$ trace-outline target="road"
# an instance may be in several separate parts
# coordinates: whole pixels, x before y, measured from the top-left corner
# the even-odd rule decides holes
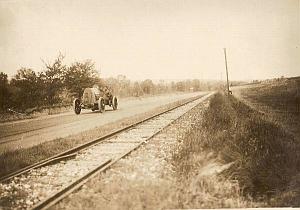
[[[101,126],[114,122],[118,120],[147,112],[160,106],[180,100],[198,95],[205,94],[204,92],[200,93],[175,94],[165,95],[135,99],[129,99],[119,100],[119,109],[113,112],[111,108],[107,107],[105,113],[100,113],[97,111],[93,112],[90,110],[83,110],[80,115],[76,115],[72,112],[43,117],[32,119],[13,122],[3,123],[0,124],[0,152],[15,150],[19,148],[24,148],[33,146],[41,143],[59,138],[61,138],[80,133],[97,127],[101,128]]]

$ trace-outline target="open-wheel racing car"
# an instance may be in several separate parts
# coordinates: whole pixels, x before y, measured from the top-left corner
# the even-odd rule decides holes
[[[85,88],[83,95],[81,99],[77,98],[74,99],[73,103],[73,107],[75,114],[80,114],[82,108],[83,109],[91,109],[92,111],[99,110],[101,113],[105,111],[105,105],[108,105],[114,109],[112,110],[116,110],[118,106],[118,100],[116,96],[113,96],[107,87],[103,88],[94,87],[92,88]]]

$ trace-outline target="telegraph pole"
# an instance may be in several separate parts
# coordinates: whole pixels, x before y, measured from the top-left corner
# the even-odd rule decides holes
[[[230,92],[229,87],[228,71],[227,60],[226,52],[226,48],[224,48],[225,63],[226,69],[227,84],[227,94],[229,95]]]

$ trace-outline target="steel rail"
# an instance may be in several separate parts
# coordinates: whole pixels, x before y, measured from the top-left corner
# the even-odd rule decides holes
[[[110,167],[121,159],[127,156],[152,138],[160,133],[166,126],[162,128],[161,128],[153,134],[143,141],[141,142],[133,148],[130,149],[112,161],[112,159],[110,159],[106,161],[99,166],[98,166],[94,169],[75,181],[70,184],[66,187],[50,196],[44,200],[38,203],[31,208],[32,210],[36,210],[47,209],[54,205],[69,195],[76,190],[80,189],[82,186],[98,174],[103,172],[110,168]],[[204,96],[198,97],[178,106],[172,108],[159,114],[154,115],[154,117],[150,117],[150,119],[154,118],[158,116],[171,111],[194,101],[207,95],[202,95]],[[147,121],[148,120],[143,120],[143,122]],[[141,123],[137,123],[135,124],[139,124]]]
[[[53,156],[34,164],[28,166],[18,170],[0,178],[0,183],[2,183],[7,182],[15,177],[26,173],[33,169],[39,168],[50,164],[60,158],[63,159],[64,156],[72,155],[76,153],[81,150],[86,149],[102,141],[117,135],[118,134],[127,130],[131,129],[131,128],[143,123],[156,117],[163,114],[173,110],[203,97],[209,94],[209,93],[202,95],[193,97],[189,99],[185,99],[188,101],[183,102],[178,105],[167,110],[158,113],[139,121],[122,128],[105,135],[101,137],[82,144],[78,146],[65,151]]]

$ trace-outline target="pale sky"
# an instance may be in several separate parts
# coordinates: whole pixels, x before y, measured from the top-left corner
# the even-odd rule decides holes
[[[229,74],[231,80],[265,79],[283,76],[300,76],[300,11],[299,0],[93,0],[0,0],[0,70],[12,77],[20,67],[32,68],[37,71],[42,70],[43,66],[41,59],[48,61],[53,61],[60,51],[66,55],[66,63],[88,59],[93,59],[102,77],[115,76],[122,74],[133,80],[142,79],[220,79],[222,75],[225,80],[225,70],[223,48],[227,47]]]

